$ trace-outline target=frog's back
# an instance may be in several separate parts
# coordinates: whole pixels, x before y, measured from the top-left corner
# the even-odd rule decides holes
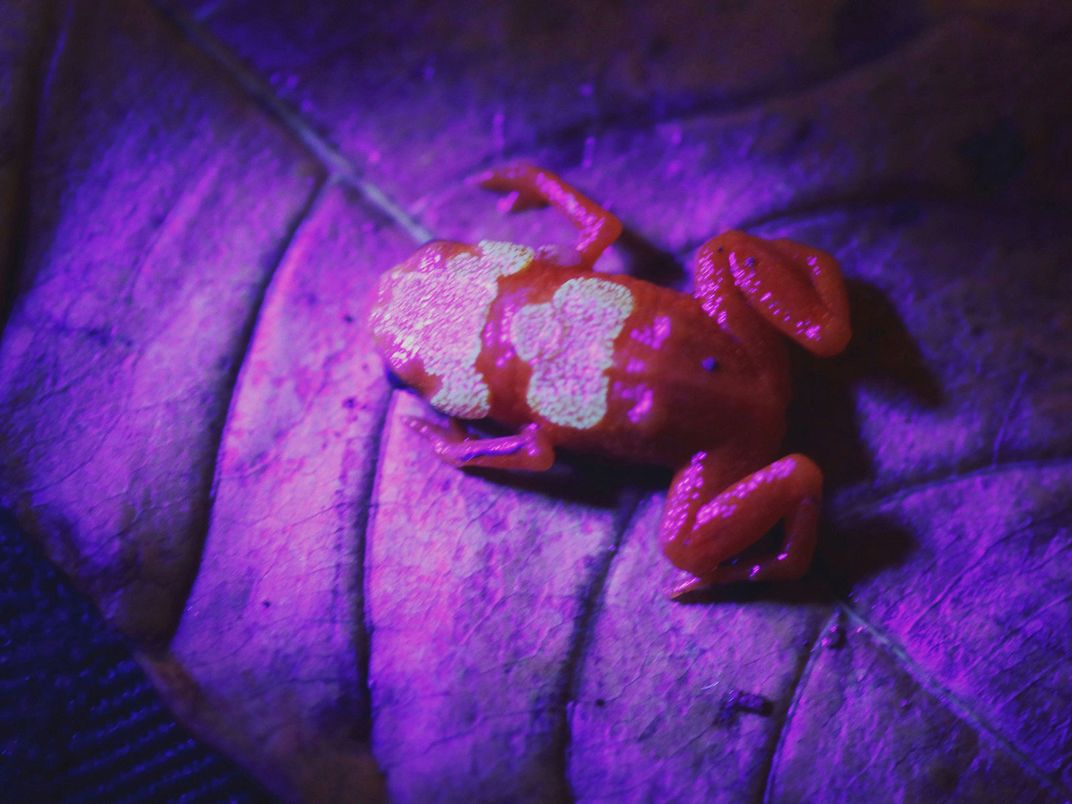
[[[500,295],[491,311],[484,339],[483,368],[492,379],[491,417],[513,426],[538,422],[555,444],[566,448],[643,462],[677,466],[699,448],[714,448],[753,430],[759,379],[739,348],[705,313],[693,297],[631,277],[571,271],[536,261],[520,274],[500,280]],[[770,433],[776,442],[782,433]]]
[[[476,365],[482,349],[481,334],[492,306],[499,293],[499,279],[523,271],[533,259],[532,249],[507,243],[483,241],[476,246],[444,241],[432,241],[382,276],[369,320],[377,346],[392,372],[428,399],[435,408],[449,415],[469,419],[481,418],[490,414],[490,394],[488,384]]]

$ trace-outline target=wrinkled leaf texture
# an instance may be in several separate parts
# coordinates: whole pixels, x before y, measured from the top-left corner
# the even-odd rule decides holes
[[[0,250],[4,255],[0,391],[0,496],[137,650],[163,696],[185,722],[287,799],[552,800],[882,799],[1063,800],[1072,795],[1072,667],[1069,663],[1072,405],[1072,249],[1069,128],[1072,16],[1062,2],[1003,3],[974,0],[720,4],[514,2],[463,15],[452,3],[372,4],[178,0],[53,3],[5,0],[0,42]],[[826,362],[799,359],[789,446],[812,453],[828,474],[821,554],[809,579],[777,589],[727,590],[698,605],[671,605],[663,594],[674,575],[652,543],[668,476],[568,460],[547,478],[498,478],[449,470],[399,420],[424,406],[386,383],[364,321],[376,276],[429,237],[547,242],[571,237],[562,222],[540,212],[505,219],[462,179],[476,170],[521,156],[555,169],[621,216],[628,234],[601,265],[687,286],[690,253],[709,236],[733,226],[814,243],[840,257],[850,286],[856,336],[847,354]],[[732,690],[763,696],[765,712],[727,709]]]

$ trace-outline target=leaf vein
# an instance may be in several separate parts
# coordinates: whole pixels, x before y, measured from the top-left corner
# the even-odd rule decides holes
[[[569,705],[575,700],[585,656],[591,643],[593,628],[614,559],[618,554],[624,538],[636,516],[640,505],[640,495],[634,492],[627,492],[622,499],[612,537],[590,574],[589,580],[582,595],[574,629],[559,679],[559,691],[556,697],[556,709],[560,710],[561,722],[556,753],[560,763],[564,790],[570,791],[570,799],[574,798],[569,772],[569,754],[571,749],[572,731],[570,724]]]
[[[211,450],[212,457],[204,468],[203,492],[206,503],[203,514],[193,525],[198,552],[202,551],[211,525],[221,462],[221,452],[228,433],[228,423],[232,421],[233,407],[236,401],[238,387],[258,330],[261,314],[279,269],[302,227],[322,198],[326,185],[324,178],[319,176],[316,183],[280,238],[278,247],[270,268],[255,291],[247,321],[236,339],[238,344],[236,358],[221,391],[223,406],[227,413],[222,422],[209,437],[215,439],[215,449]],[[195,567],[188,578],[183,580],[181,600],[187,601],[199,569]],[[177,616],[164,641],[169,643],[177,630],[184,606],[176,606]]]
[[[763,775],[764,785],[759,799],[765,802],[772,801],[771,796],[779,761],[789,730],[790,723],[795,714],[817,659],[822,650],[820,643],[822,636],[833,623],[837,621],[839,614],[836,610],[818,627],[816,633],[809,639],[808,649],[799,663],[799,669],[792,683],[790,691],[790,701],[774,735],[774,749],[770,755],[768,767]]]
[[[935,474],[920,478],[913,482],[902,483],[895,488],[862,489],[856,492],[843,493],[844,502],[836,506],[840,515],[849,517],[869,512],[873,509],[903,500],[916,494],[954,484],[963,481],[998,476],[1015,471],[1058,469],[1072,464],[1072,455],[1055,455],[1044,457],[1005,461],[995,464],[990,461],[973,467],[958,469],[949,474]]]
[[[1035,761],[1031,756],[993,726],[965,700],[950,689],[911,657],[905,647],[879,626],[868,619],[843,598],[838,598],[838,605],[848,618],[867,632],[876,645],[887,651],[900,668],[947,709],[956,718],[977,732],[985,736],[1009,755],[1027,773],[1058,792],[1064,798],[1072,797],[1072,789],[1055,774],[1049,772]]]
[[[278,95],[264,79],[246,65],[223,43],[196,21],[181,11],[145,0],[157,13],[217,64],[237,85],[276,121],[300,141],[309,152],[327,169],[333,180],[350,187],[362,195],[366,201],[398,226],[417,242],[424,242],[433,239],[433,234],[376,185],[363,177],[351,160],[328,138]]]

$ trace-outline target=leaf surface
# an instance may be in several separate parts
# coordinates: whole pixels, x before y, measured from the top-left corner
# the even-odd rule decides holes
[[[0,346],[0,390],[3,497],[37,532],[48,535],[49,554],[87,587],[107,617],[129,634],[149,640],[165,637],[175,624],[198,561],[219,433],[254,313],[289,229],[301,215],[321,172],[283,131],[270,127],[189,47],[176,42],[147,9],[134,3],[119,11],[78,3],[66,11],[38,106],[24,250],[10,316]]]
[[[1062,800],[1072,795],[1069,454],[1072,447],[1072,235],[1069,231],[1071,17],[1059,3],[1022,4],[1015,12],[989,3],[822,3],[784,13],[781,4],[504,4],[482,16],[460,15],[447,3],[360,10],[348,3],[129,2],[106,6],[79,1],[13,18],[26,37],[5,37],[2,54],[13,67],[0,103],[34,120],[2,130],[0,185],[16,235],[1,243],[10,295],[0,354],[0,496],[124,634],[178,715],[287,799],[509,800],[850,799]],[[426,237],[569,242],[569,228],[541,212],[504,218],[463,177],[521,155],[554,169],[621,215],[628,234],[600,266],[689,287],[690,253],[708,237],[732,226],[813,243],[839,256],[849,283],[855,335],[846,354],[824,362],[794,356],[795,398],[787,447],[812,454],[828,478],[821,554],[807,580],[775,589],[724,590],[695,605],[670,604],[664,593],[675,577],[654,543],[668,476],[568,459],[544,478],[462,474],[441,464],[402,420],[427,408],[387,384],[364,321],[376,278]]]

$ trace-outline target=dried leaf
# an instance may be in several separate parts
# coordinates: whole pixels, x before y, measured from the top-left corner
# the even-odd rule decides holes
[[[676,798],[1061,800],[1072,795],[1069,455],[1072,439],[1072,283],[1069,272],[1071,15],[1059,4],[825,2],[787,11],[778,3],[681,6],[518,2],[467,17],[447,3],[396,6],[128,0],[107,6],[77,1],[55,19],[55,46],[2,44],[12,70],[2,108],[37,111],[31,127],[4,129],[0,191],[17,200],[0,214],[26,222],[14,263],[10,312],[0,345],[0,498],[141,650],[140,657],[179,716],[287,799],[663,800]],[[538,212],[503,219],[463,176],[519,155],[556,169],[622,216],[628,235],[602,265],[689,286],[678,267],[705,238],[732,226],[808,241],[839,255],[849,281],[856,339],[841,358],[798,362],[789,446],[814,455],[828,476],[822,551],[809,579],[782,587],[721,591],[702,604],[672,605],[663,594],[673,575],[654,544],[667,477],[569,461],[545,478],[504,478],[443,467],[400,419],[425,408],[387,385],[364,323],[370,287],[424,235],[537,243],[571,237],[563,223]],[[46,40],[51,18],[23,12],[28,42]],[[43,52],[50,66],[37,96],[29,76]]]

